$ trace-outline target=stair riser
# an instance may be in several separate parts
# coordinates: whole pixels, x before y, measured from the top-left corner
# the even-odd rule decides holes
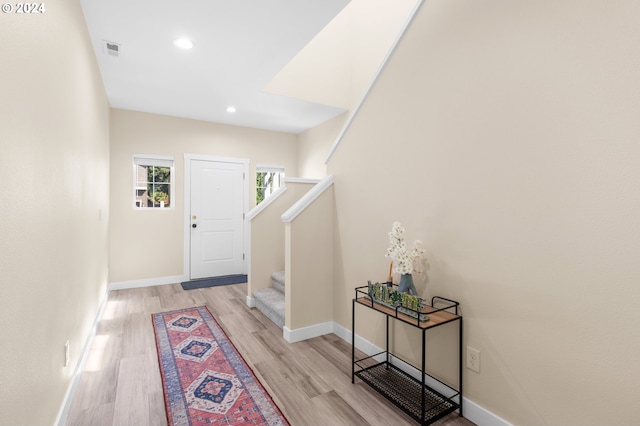
[[[272,284],[273,288],[280,292],[284,294],[285,292],[285,287],[284,283],[273,281]]]
[[[285,292],[285,276],[284,271],[276,271],[278,272],[273,272],[271,277],[272,281],[272,286],[277,290],[283,293]]]
[[[264,315],[281,328],[284,326],[284,312],[278,312],[270,306],[266,304],[261,301],[256,300],[256,308],[261,311]]]
[[[254,293],[256,308],[264,314],[268,318],[281,328],[284,326],[285,312],[285,297],[283,293],[273,288],[269,288],[255,291]]]

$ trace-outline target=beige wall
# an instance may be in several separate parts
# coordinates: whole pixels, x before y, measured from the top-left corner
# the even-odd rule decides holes
[[[251,266],[248,279],[248,296],[252,298],[255,291],[272,286],[271,276],[273,272],[285,270],[285,227],[281,218],[284,213],[307,192],[313,187],[314,183],[302,182],[285,182],[286,190],[274,199],[268,199],[262,202],[268,204],[264,209],[251,219]],[[263,207],[262,203],[259,207]]]
[[[283,165],[287,176],[297,176],[297,155],[296,136],[291,134],[245,128],[145,113],[113,109],[111,116],[111,219],[110,246],[110,282],[123,282],[183,275],[184,165],[184,153],[221,157],[245,158],[250,160],[249,188],[249,208],[255,207],[255,164],[274,164]],[[132,158],[134,153],[171,156],[175,159],[175,188],[174,209],[165,211],[146,211],[134,210],[132,206]]]
[[[337,16],[287,64],[267,86],[267,91],[287,96],[351,110],[359,101],[416,5],[419,0],[351,0]]]
[[[332,301],[333,291],[332,279],[333,261],[332,247],[334,198],[333,187],[329,187],[308,207],[290,222],[285,223],[285,244],[286,288],[285,299],[286,309],[285,326],[292,331],[302,328],[332,321],[333,317]]]
[[[430,260],[429,283],[416,282],[424,295],[440,294],[460,300],[465,318],[465,343],[483,351],[480,375],[466,371],[466,396],[518,425],[637,424],[640,371],[633,355],[640,350],[640,333],[635,321],[639,301],[640,201],[637,178],[638,142],[640,9],[635,1],[478,2],[439,0],[427,2],[328,167],[335,179],[334,320],[350,328],[352,287],[385,278],[388,264],[383,257],[392,220],[402,220],[410,237],[424,240]],[[182,275],[183,153],[250,158],[252,174],[256,163],[285,164],[288,176],[321,174],[320,169],[297,160],[295,136],[118,110],[111,111],[112,148],[109,152],[109,112],[78,1],[55,2],[42,16],[3,14],[0,29],[0,118],[0,147],[4,201],[0,205],[0,333],[6,349],[0,355],[0,410],[2,424],[52,424],[107,286],[108,232],[111,218],[111,282]],[[176,211],[135,213],[131,206],[132,153],[171,155],[176,158]],[[377,316],[364,317],[363,337],[379,342]],[[398,349],[415,358],[411,331],[399,329]],[[71,341],[71,366],[62,367],[64,341]],[[167,248],[149,255],[149,246]],[[434,340],[447,342],[447,334]]]
[[[298,135],[299,151],[299,177],[322,178],[326,175],[326,158],[352,112],[356,109],[367,89],[375,77],[385,57],[389,52],[418,4],[418,0],[351,0],[349,4],[270,82],[266,89],[275,93],[345,108],[346,112]]]
[[[423,239],[429,259],[428,283],[416,283],[422,295],[440,295],[460,300],[465,321],[465,344],[481,350],[481,374],[465,370],[465,396],[517,425],[637,425],[640,411],[640,368],[635,358],[640,349],[640,328],[636,325],[639,301],[640,203],[638,164],[640,157],[640,25],[639,2],[562,1],[526,2],[441,0],[425,2],[415,21],[328,166],[335,180],[336,213],[335,280],[336,321],[350,329],[352,287],[386,277],[388,264],[384,256],[392,221],[399,220],[406,226],[409,240]],[[408,331],[400,331],[399,349],[413,359],[418,351]],[[379,319],[363,320],[363,337],[379,343]]]
[[[320,179],[326,176],[326,163],[327,155],[346,123],[349,116],[348,112],[340,115],[298,135],[298,163],[299,177],[308,178]]]
[[[78,0],[46,3],[46,13],[36,15],[2,14],[0,18],[0,144],[2,195],[0,210],[0,335],[2,341],[0,355],[0,425],[51,425],[55,421],[87,337],[106,293],[108,278],[107,260],[108,250],[109,192],[108,105]],[[70,365],[63,367],[63,346],[68,339],[70,343]]]

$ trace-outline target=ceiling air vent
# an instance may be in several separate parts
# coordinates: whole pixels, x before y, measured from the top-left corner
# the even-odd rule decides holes
[[[121,45],[116,43],[104,40],[103,41],[103,49],[104,53],[110,55],[110,56],[119,57],[121,46]]]

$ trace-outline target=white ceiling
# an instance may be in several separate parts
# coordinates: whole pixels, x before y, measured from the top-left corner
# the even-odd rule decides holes
[[[342,113],[343,109],[264,92],[264,88],[293,57],[348,4],[349,0],[192,0],[186,1],[152,0],[82,0],[82,6],[109,101],[112,107],[292,133],[299,133]],[[195,45],[193,49],[185,50],[174,47],[173,40],[187,36]],[[104,45],[106,41],[120,45],[118,58],[107,54]],[[231,104],[238,109],[233,115],[225,111]]]

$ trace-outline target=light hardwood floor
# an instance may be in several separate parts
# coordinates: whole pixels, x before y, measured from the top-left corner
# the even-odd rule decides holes
[[[71,426],[159,426],[167,424],[151,314],[188,307],[206,305],[289,420],[293,426],[302,425],[377,425],[398,426],[418,424],[361,382],[351,383],[351,345],[338,337],[331,334],[292,344],[285,341],[279,328],[257,310],[248,308],[245,304],[247,285],[241,284],[185,291],[178,284],[111,292],[90,353],[71,406],[66,425]],[[435,424],[441,426],[471,426],[472,422],[453,414]]]

